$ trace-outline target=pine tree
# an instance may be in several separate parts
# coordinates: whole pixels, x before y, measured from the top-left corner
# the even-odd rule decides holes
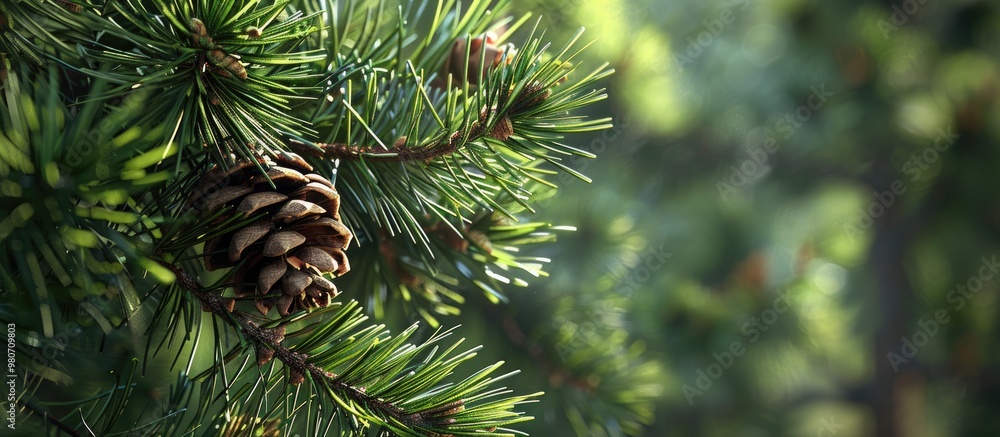
[[[564,163],[569,158],[594,156],[564,143],[574,134],[606,129],[610,120],[576,114],[606,96],[598,83],[612,71],[605,64],[585,71],[574,65],[581,35],[552,46],[528,17],[508,17],[506,1],[383,3],[310,0],[32,0],[0,3],[0,291],[0,321],[8,326],[16,424],[3,430],[19,435],[512,435],[528,420],[527,403],[547,402],[546,395],[508,390],[501,381],[517,373],[499,363],[474,368],[480,348],[463,345],[456,317],[466,306],[496,316],[487,321],[540,362],[557,355],[565,369],[544,369],[583,388],[562,409],[577,433],[634,434],[650,417],[648,392],[629,391],[656,377],[618,337],[563,352],[573,332],[525,337],[512,318],[501,315],[511,289],[543,276],[544,259],[520,252],[569,229],[533,219],[533,202],[552,195],[558,171],[587,179]],[[570,312],[564,304],[541,313]]]

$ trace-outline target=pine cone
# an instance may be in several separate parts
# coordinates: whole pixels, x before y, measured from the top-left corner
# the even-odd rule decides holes
[[[447,58],[440,77],[442,81],[440,87],[444,87],[443,80],[451,73],[457,82],[452,84],[457,87],[462,87],[462,81],[466,81],[471,85],[479,85],[486,77],[488,72],[500,66],[504,59],[503,54],[507,55],[506,63],[508,64],[512,62],[517,51],[511,43],[500,46],[495,45],[499,37],[494,33],[490,32],[471,39],[462,38],[455,41]],[[468,66],[465,63],[467,49],[468,51]],[[481,62],[481,55],[485,58],[485,66]]]
[[[204,216],[224,211],[217,220],[221,222],[236,216],[259,218],[245,226],[206,241],[204,252],[205,267],[209,270],[232,267],[243,261],[234,276],[235,293],[238,298],[252,297],[259,311],[265,316],[273,306],[283,316],[303,309],[327,306],[338,293],[334,284],[323,275],[332,273],[336,278],[350,270],[345,251],[353,236],[339,219],[339,195],[330,181],[312,171],[312,167],[296,155],[289,154],[277,159],[277,164],[267,159],[258,162],[266,169],[266,178],[253,162],[240,162],[227,171],[212,169],[201,181],[192,204]]]

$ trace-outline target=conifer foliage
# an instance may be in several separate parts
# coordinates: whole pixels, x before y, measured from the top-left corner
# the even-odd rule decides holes
[[[528,419],[523,404],[537,401],[541,393],[515,393],[500,382],[515,373],[497,363],[478,370],[469,362],[479,350],[452,339],[462,328],[442,328],[472,295],[500,305],[512,287],[543,275],[541,259],[520,254],[519,248],[551,240],[560,227],[524,220],[536,198],[556,188],[547,178],[561,171],[586,179],[562,163],[569,157],[592,155],[564,143],[566,135],[608,128],[608,120],[577,115],[578,110],[605,97],[596,83],[611,72],[606,65],[587,71],[573,67],[578,39],[551,46],[528,19],[505,16],[506,1],[375,2],[316,0],[17,0],[0,2],[0,188],[0,320],[15,327],[17,432],[26,435],[511,435]],[[418,323],[395,333],[373,320],[395,305],[416,316]]]

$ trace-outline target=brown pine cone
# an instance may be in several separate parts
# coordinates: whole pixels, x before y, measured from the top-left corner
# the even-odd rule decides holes
[[[344,252],[353,236],[341,222],[339,214],[339,196],[330,180],[312,172],[312,167],[296,155],[288,154],[277,159],[277,163],[265,158],[259,164],[266,169],[266,178],[253,162],[240,162],[227,171],[215,168],[202,178],[192,204],[204,216],[222,212],[216,221],[221,222],[236,216],[256,219],[241,227],[207,241],[204,248],[205,267],[208,271],[240,265],[234,277],[237,298],[252,297],[259,311],[266,315],[273,306],[283,316],[303,309],[327,306],[338,293],[336,287],[325,275],[341,276],[351,268]]]
[[[488,72],[500,66],[503,61],[503,55],[507,54],[506,64],[512,62],[517,51],[512,44],[496,45],[498,37],[495,33],[489,32],[471,39],[467,38],[462,38],[455,41],[443,67],[441,76],[438,78],[440,87],[444,87],[444,82],[449,74],[453,76],[455,81],[452,86],[461,87],[463,81],[467,81],[470,85],[479,85],[486,77]],[[466,50],[468,50],[468,65],[465,64]]]

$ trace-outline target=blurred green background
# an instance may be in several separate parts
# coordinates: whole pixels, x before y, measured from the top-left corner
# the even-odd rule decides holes
[[[551,258],[550,277],[509,293],[510,305],[462,313],[467,334],[489,346],[483,360],[504,359],[524,373],[511,381],[516,391],[546,390],[547,396],[527,409],[538,418],[524,429],[534,435],[760,436],[903,436],[1000,435],[1000,383],[997,312],[1000,242],[998,63],[1000,59],[1000,2],[928,0],[884,1],[733,0],[621,1],[518,0],[515,9],[540,17],[547,40],[560,44],[582,25],[593,44],[578,62],[587,71],[607,60],[617,72],[606,84],[610,98],[591,114],[612,117],[616,127],[599,135],[567,140],[600,158],[570,162],[594,180],[590,185],[564,176],[560,194],[542,203],[541,217],[579,228],[538,253]]]

